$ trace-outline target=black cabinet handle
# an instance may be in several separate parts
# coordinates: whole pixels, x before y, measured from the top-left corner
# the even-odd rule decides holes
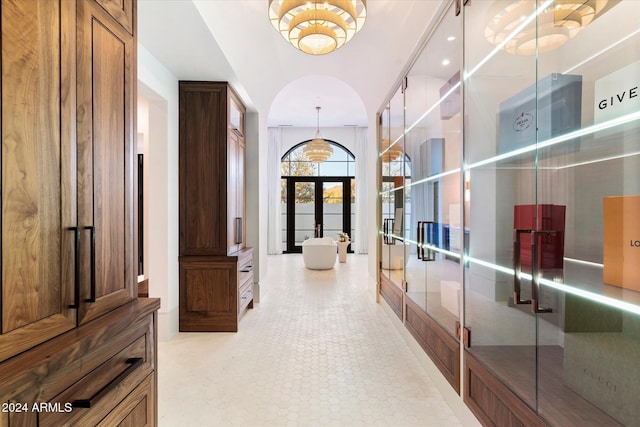
[[[74,296],[73,303],[69,305],[69,308],[76,309],[79,307],[79,299],[80,287],[79,283],[80,279],[80,265],[78,261],[80,241],[80,231],[79,227],[73,226],[75,227],[69,227],[69,231],[74,231]]]
[[[101,389],[89,399],[77,399],[72,402],[72,407],[79,408],[90,408],[96,404],[108,393],[115,388],[144,362],[143,358],[130,358],[125,361],[129,366]]]
[[[96,267],[95,244],[95,226],[87,226],[83,228],[86,230],[90,230],[91,240],[90,263],[90,297],[84,300],[88,302],[92,303],[96,301],[96,280],[95,275]]]

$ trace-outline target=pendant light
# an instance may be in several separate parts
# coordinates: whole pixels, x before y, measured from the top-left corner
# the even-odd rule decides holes
[[[366,0],[269,0],[269,19],[276,30],[291,44],[296,48],[308,54],[315,55],[321,55],[329,53],[341,47],[350,40],[363,27],[366,17]]]
[[[317,106],[316,108],[317,112],[317,129],[316,134],[314,139],[305,145],[303,152],[307,158],[311,161],[316,163],[320,163],[325,161],[333,154],[333,150],[330,144],[325,140],[322,137],[319,130],[319,115],[321,107]]]

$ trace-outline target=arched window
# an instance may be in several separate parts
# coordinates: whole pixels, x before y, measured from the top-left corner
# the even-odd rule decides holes
[[[355,157],[349,150],[340,144],[330,140],[325,140],[333,147],[333,153],[327,161],[320,163],[314,163],[308,160],[303,152],[303,148],[311,140],[307,140],[293,147],[282,157],[281,170],[282,177],[297,176],[332,176],[351,177],[355,176]]]

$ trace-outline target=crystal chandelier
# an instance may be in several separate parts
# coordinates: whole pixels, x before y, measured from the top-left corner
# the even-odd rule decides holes
[[[363,27],[366,17],[366,0],[269,0],[269,16],[272,24],[288,42],[298,49],[308,54],[315,55],[321,55],[329,53],[341,47],[351,39]]]
[[[539,14],[537,19],[513,36],[504,44],[503,49],[510,54],[527,56],[550,51],[557,48],[576,35],[585,27],[617,1],[601,0],[556,0],[551,2],[550,6]],[[503,43],[521,24],[526,18],[536,11],[536,2],[521,0],[516,1],[500,1],[495,3],[494,12],[485,29],[485,36],[487,40],[496,45]]]
[[[317,106],[316,108],[317,112],[317,129],[315,137],[313,140],[306,144],[302,151],[309,160],[313,162],[320,163],[325,161],[333,154],[333,150],[329,143],[325,140],[322,137],[319,130],[319,114],[321,107]]]

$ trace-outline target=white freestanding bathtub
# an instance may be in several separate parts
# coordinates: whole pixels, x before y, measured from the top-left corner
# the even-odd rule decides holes
[[[337,255],[337,243],[332,239],[328,237],[322,238],[311,238],[304,241],[302,245],[303,260],[307,268],[317,270],[323,270],[330,269],[334,267]]]

